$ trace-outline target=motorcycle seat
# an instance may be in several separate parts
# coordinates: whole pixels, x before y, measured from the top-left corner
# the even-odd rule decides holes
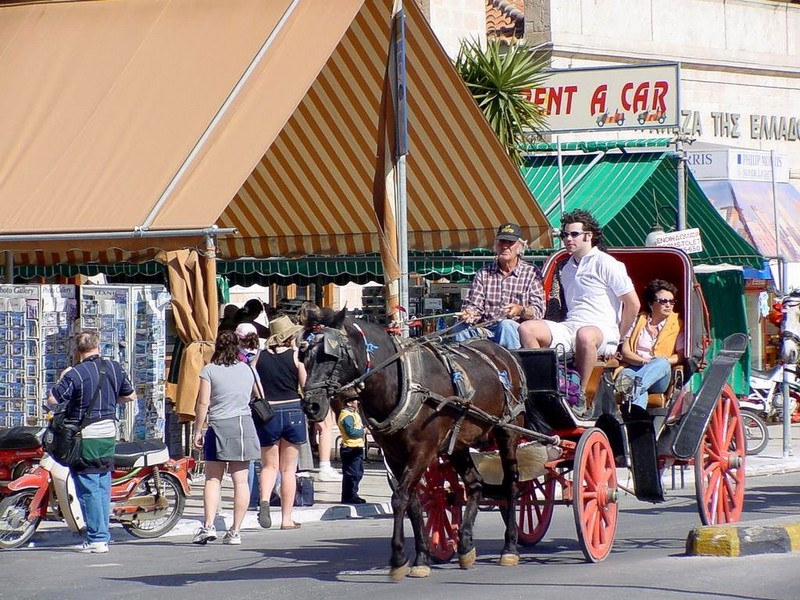
[[[41,443],[38,434],[42,428],[36,427],[30,427],[18,426],[6,429],[0,429],[0,449],[7,450],[33,449],[41,447]]]
[[[148,466],[158,464],[163,464],[169,460],[169,455],[167,447],[165,443],[159,440],[141,440],[143,441],[125,442],[116,444],[115,451],[115,467],[122,468],[128,468]]]
[[[755,377],[766,380],[770,380],[780,369],[780,365],[767,371],[754,368],[751,368],[750,375],[751,377]]]

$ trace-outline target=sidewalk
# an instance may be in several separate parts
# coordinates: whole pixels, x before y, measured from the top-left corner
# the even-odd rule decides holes
[[[339,504],[341,483],[315,481],[315,505],[310,507],[294,507],[293,519],[299,523],[340,519],[390,516],[392,512],[390,503],[391,493],[384,465],[380,456],[372,453],[372,460],[365,462],[365,474],[360,487],[359,495],[367,500],[366,504],[355,506]],[[791,425],[793,455],[783,458],[782,424],[769,425],[770,440],[767,447],[761,454],[746,457],[746,472],[749,477],[800,471],[800,424]],[[202,519],[202,480],[196,480],[193,486],[193,496],[188,499],[183,519],[169,535],[189,535],[199,526]],[[229,480],[223,483],[223,495],[220,516],[227,526],[232,517],[232,488]],[[675,473],[675,485],[680,488],[682,475],[684,486],[694,485],[694,468],[688,468]],[[242,529],[259,529],[256,511],[249,510]],[[672,489],[672,473],[668,468],[663,475],[665,490]],[[280,508],[272,507],[273,528],[280,527]],[[628,470],[621,469],[618,475],[623,483],[628,476]],[[334,466],[338,469],[340,465],[334,461]]]

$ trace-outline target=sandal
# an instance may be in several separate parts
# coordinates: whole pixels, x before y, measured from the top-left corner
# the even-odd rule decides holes
[[[301,527],[301,523],[293,522],[292,525],[288,525],[288,526],[281,525],[280,529],[283,530],[289,530],[298,529]]]

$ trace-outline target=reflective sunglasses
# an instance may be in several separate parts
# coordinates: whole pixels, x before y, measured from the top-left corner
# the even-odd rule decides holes
[[[558,234],[561,239],[573,238],[574,239],[582,235],[586,234],[591,232],[583,231],[575,231],[569,232],[563,231]]]
[[[674,299],[662,298],[658,298],[657,297],[656,302],[662,305],[674,305],[676,301]]]

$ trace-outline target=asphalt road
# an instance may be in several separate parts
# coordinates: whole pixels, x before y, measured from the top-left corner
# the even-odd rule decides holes
[[[740,558],[685,557],[684,553],[687,531],[698,524],[693,488],[670,492],[666,504],[645,504],[624,496],[614,550],[603,564],[586,564],[577,543],[571,509],[558,506],[549,533],[537,547],[523,549],[519,567],[500,567],[497,563],[503,530],[497,512],[480,512],[476,528],[479,557],[476,567],[464,572],[454,563],[436,566],[430,579],[390,583],[387,574],[391,520],[385,517],[308,523],[296,531],[263,530],[243,532],[243,546],[235,547],[215,543],[205,547],[193,546],[186,535],[149,541],[135,540],[118,529],[109,555],[80,555],[66,548],[40,547],[0,552],[0,599],[86,599],[192,598],[347,599],[453,598],[482,600],[486,598],[563,599],[577,598],[671,600],[724,599],[795,600],[800,596],[796,573],[798,554],[772,554]],[[800,511],[800,472],[749,478],[745,518],[750,521],[797,515]]]

